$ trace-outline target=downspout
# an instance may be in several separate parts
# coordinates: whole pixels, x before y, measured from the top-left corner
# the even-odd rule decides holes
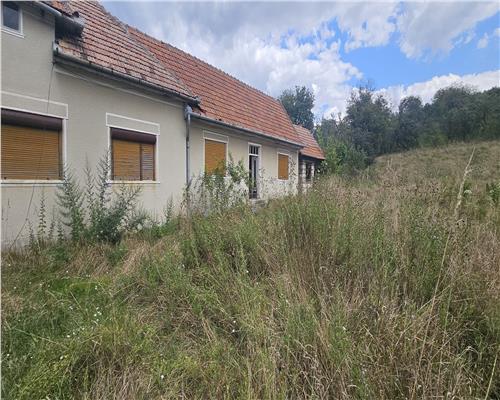
[[[191,182],[190,161],[190,134],[191,118],[192,108],[187,104],[185,104],[184,111],[184,116],[186,123],[186,145],[185,149],[186,163],[185,167],[186,179],[186,203],[187,213],[189,217],[190,211],[190,186]]]

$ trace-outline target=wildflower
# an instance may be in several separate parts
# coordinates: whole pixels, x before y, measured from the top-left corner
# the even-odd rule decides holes
[[[231,333],[235,333],[237,331],[233,328],[231,332]]]
[[[67,338],[71,338],[70,337],[69,333],[68,335],[66,335]]]
[[[59,359],[62,360],[64,359],[64,355],[61,355]]]
[[[164,379],[164,375],[162,373],[160,376],[161,381],[162,380]]]

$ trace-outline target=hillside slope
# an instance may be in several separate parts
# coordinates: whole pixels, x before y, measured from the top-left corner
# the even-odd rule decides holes
[[[137,399],[200,398],[291,399],[500,398],[500,390],[500,170],[500,142],[476,143],[469,174],[463,175],[474,145],[456,145],[441,149],[421,150],[381,157],[364,176],[350,181],[330,177],[306,195],[276,201],[256,214],[244,208],[189,221],[180,219],[168,229],[132,235],[117,246],[60,243],[19,254],[2,254],[2,396],[6,399]]]

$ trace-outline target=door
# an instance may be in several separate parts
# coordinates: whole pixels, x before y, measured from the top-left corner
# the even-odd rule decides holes
[[[249,145],[249,199],[257,199],[259,194],[258,191],[258,176],[259,166],[260,146],[256,145]]]

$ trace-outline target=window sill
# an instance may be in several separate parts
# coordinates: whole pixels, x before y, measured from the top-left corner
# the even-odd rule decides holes
[[[2,26],[1,30],[2,32],[16,37],[23,38],[25,37],[23,33],[22,32],[11,29],[4,26]]]
[[[54,186],[62,184],[64,182],[61,180],[1,180],[1,183],[0,181],[2,187],[17,186]]]
[[[137,184],[142,185],[155,184],[159,184],[162,182],[158,181],[149,181],[145,180],[141,181],[137,181],[131,180],[133,181],[127,180],[108,180],[107,183],[110,184]]]

